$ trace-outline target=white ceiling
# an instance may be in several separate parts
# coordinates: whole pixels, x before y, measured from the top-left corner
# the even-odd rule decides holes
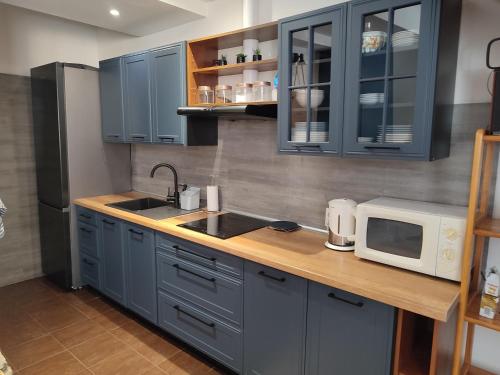
[[[136,36],[142,36],[161,31],[206,16],[208,4],[211,0],[0,0],[0,2],[67,19]],[[112,9],[117,9],[120,13],[120,17],[114,17],[108,12]]]

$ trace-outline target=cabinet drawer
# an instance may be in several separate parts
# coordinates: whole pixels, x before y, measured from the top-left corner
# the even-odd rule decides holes
[[[157,272],[158,278],[157,283],[158,287],[183,298],[197,305],[202,307],[221,318],[226,319],[229,323],[240,326],[242,317],[242,281],[230,278],[221,274],[179,259],[159,253],[157,256]]]
[[[99,234],[97,228],[89,225],[82,222],[78,222],[78,230],[79,248],[81,252],[84,252],[96,258],[100,258],[99,243]]]
[[[100,268],[99,261],[91,256],[81,252],[80,257],[80,263],[81,279],[83,283],[91,286],[100,291]]]
[[[77,211],[76,209],[77,216],[77,220],[91,225],[96,226],[97,224],[96,212],[87,209],[79,206],[77,206]]]
[[[243,278],[243,260],[237,257],[200,245],[174,237],[159,233],[156,234],[156,246],[167,253],[179,258],[204,266],[217,271],[223,272],[232,276],[239,278]]]
[[[201,310],[170,295],[159,291],[158,293],[159,315],[159,325],[166,330],[182,339],[237,372],[241,372],[242,362],[242,336],[240,331],[233,329],[210,316]]]

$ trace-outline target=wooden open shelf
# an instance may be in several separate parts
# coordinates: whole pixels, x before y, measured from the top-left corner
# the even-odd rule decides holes
[[[472,297],[467,309],[465,316],[465,320],[470,323],[476,324],[493,330],[500,331],[500,314],[498,310],[494,318],[495,319],[490,319],[480,316],[479,312],[480,306],[481,293],[475,293]]]
[[[195,74],[205,74],[221,76],[234,75],[238,74],[242,74],[244,69],[252,69],[256,70],[260,72],[265,71],[272,71],[278,69],[278,63],[277,58],[268,59],[257,61],[252,61],[244,63],[236,64],[232,64],[220,66],[215,66],[196,69],[192,71]]]
[[[192,107],[229,107],[233,106],[252,105],[271,105],[279,103],[276,101],[261,101],[259,102],[245,102],[223,103],[203,104],[194,104],[190,106]]]
[[[487,216],[477,221],[476,226],[474,231],[475,235],[486,237],[491,237],[500,238],[500,219],[496,219]]]

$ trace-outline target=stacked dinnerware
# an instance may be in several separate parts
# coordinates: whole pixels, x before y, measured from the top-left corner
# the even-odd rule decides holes
[[[318,143],[319,142],[328,142],[328,135],[327,124],[324,122],[310,122],[310,142]],[[307,142],[307,122],[296,122],[294,127],[292,129],[292,142]]]
[[[372,143],[374,141],[374,137],[358,136],[357,140],[359,144],[360,143]]]
[[[410,30],[404,30],[394,33],[392,36],[392,45],[394,50],[403,49],[409,49],[417,47],[419,42],[419,35],[416,31]]]
[[[387,125],[385,129],[385,143],[411,143],[413,139],[412,125]],[[380,125],[378,128],[377,142],[383,142],[382,128]]]
[[[375,104],[384,103],[385,96],[384,93],[363,93],[365,94],[360,94],[360,104],[365,105],[371,105]]]

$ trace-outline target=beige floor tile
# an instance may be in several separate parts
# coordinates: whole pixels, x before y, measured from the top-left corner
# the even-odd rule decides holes
[[[105,329],[100,325],[92,320],[88,319],[76,323],[59,330],[53,332],[52,335],[67,348],[73,347],[99,335],[104,333]]]
[[[150,334],[143,338],[138,345],[133,346],[134,349],[146,358],[155,365],[158,365],[162,363],[166,360],[171,358],[177,353],[181,351],[179,347],[175,345],[168,340],[154,333],[150,333]]]
[[[53,356],[64,351],[65,349],[56,339],[49,335],[28,342],[5,350],[4,353],[13,368],[19,370]]]
[[[94,366],[109,357],[125,350],[128,347],[109,333],[107,331],[106,333],[86,341],[85,342],[70,349],[73,354],[88,367]]]
[[[55,356],[44,360],[21,371],[19,375],[76,375],[91,374],[83,365],[68,352],[66,351]]]
[[[93,318],[98,316],[102,313],[109,310],[113,309],[113,306],[108,301],[101,298],[97,298],[91,300],[74,303],[72,305],[87,317],[89,318]]]
[[[50,331],[54,331],[68,326],[72,324],[86,320],[87,318],[81,313],[69,304],[63,304],[58,304],[57,307],[51,308],[46,309],[30,315],[46,329]]]
[[[96,365],[91,367],[91,371],[96,375],[141,375],[154,368],[154,366],[148,361],[131,349],[127,349],[112,356],[108,357]]]
[[[116,309],[112,309],[99,313],[98,316],[93,318],[93,320],[102,325],[105,329],[110,330],[116,329],[123,326],[128,323],[132,321],[132,319],[122,311]]]
[[[186,352],[182,351],[165,361],[158,366],[169,375],[204,375],[208,373],[211,369],[209,365],[208,365],[200,359]]]

